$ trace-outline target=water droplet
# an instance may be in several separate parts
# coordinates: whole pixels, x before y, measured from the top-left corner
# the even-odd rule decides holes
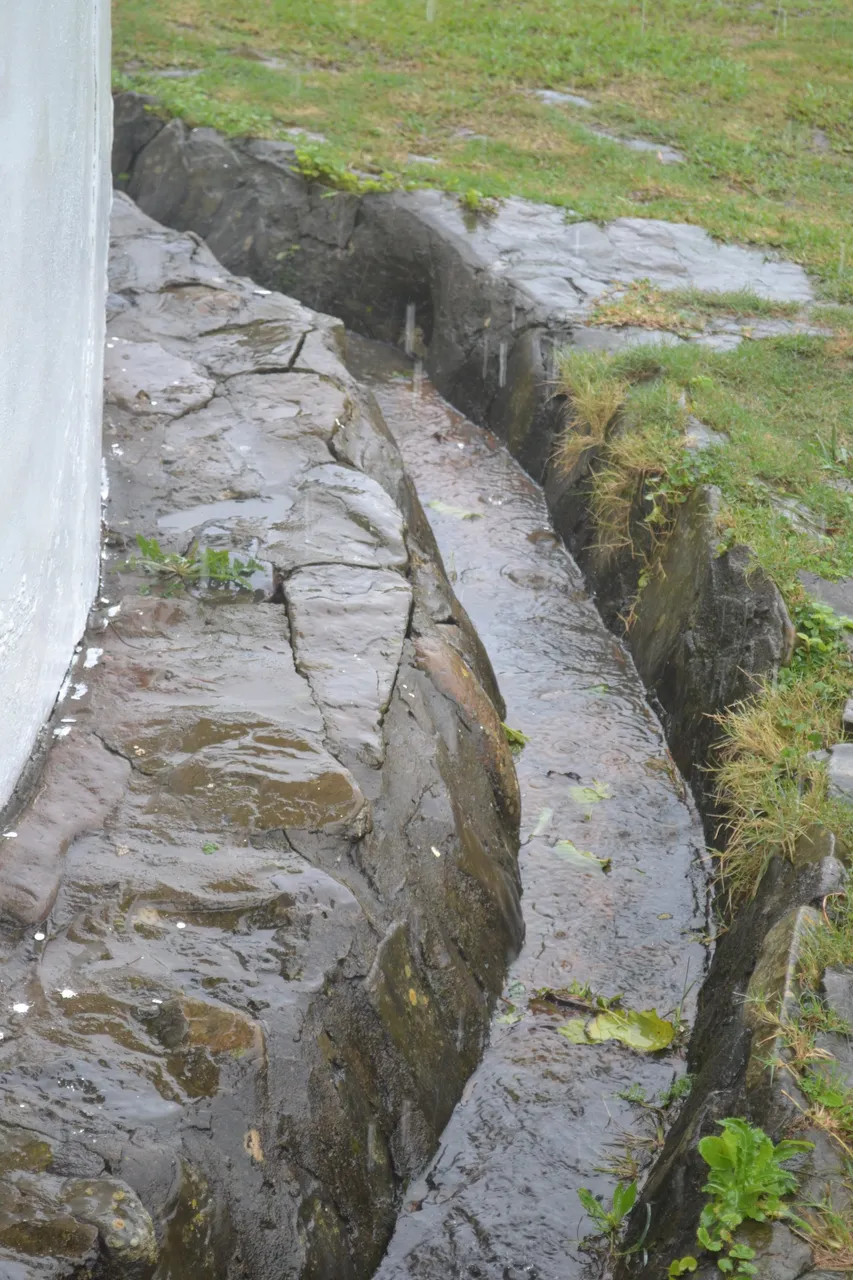
[[[406,309],[404,348],[407,356],[412,356],[414,349],[415,324],[416,310],[415,303],[408,303]]]
[[[40,931],[34,934],[34,939],[37,941],[44,941],[46,936],[44,932]]]
[[[176,923],[176,928],[179,930],[183,930],[187,927],[185,922],[181,921]]]
[[[66,1000],[76,998],[77,994],[74,990],[69,987],[65,987],[67,988],[62,989],[60,993],[62,999]]]
[[[499,387],[502,388],[506,385],[507,359],[507,343],[503,340],[499,346]]]
[[[12,1008],[13,1012],[20,1014],[25,1014],[29,1011],[30,1007],[29,1003],[19,1002],[13,1004]]]

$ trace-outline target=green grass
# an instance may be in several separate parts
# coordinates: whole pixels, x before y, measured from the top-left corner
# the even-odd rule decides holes
[[[213,0],[113,0],[116,85],[153,92],[175,114],[231,132],[284,138],[289,127],[325,133],[324,164],[368,171],[487,197],[520,195],[565,206],[576,217],[647,216],[695,222],[722,238],[775,246],[814,271],[828,300],[853,301],[853,238],[849,215],[853,185],[853,86],[849,73],[853,12],[848,0],[808,0],[796,9],[731,0],[493,0]],[[589,134],[586,123],[675,145],[687,155],[687,163],[672,167]],[[541,87],[575,90],[594,100],[594,110],[546,106],[528,92]],[[158,79],[157,69],[199,70],[191,79]],[[274,68],[257,59],[258,53],[279,60]],[[413,160],[416,155],[432,157],[437,165]]]
[[[644,493],[652,550],[640,576],[640,588],[649,580],[682,503],[698,483],[714,484],[722,491],[718,550],[745,543],[779,586],[795,625],[797,641],[792,664],[756,698],[729,709],[721,718],[721,745],[715,764],[721,819],[726,839],[719,866],[732,902],[751,896],[771,855],[779,848],[791,853],[798,838],[815,822],[824,822],[847,841],[853,840],[853,809],[830,798],[825,770],[812,753],[839,740],[843,705],[853,682],[843,623],[829,610],[809,599],[797,575],[805,569],[831,579],[853,576],[853,364],[845,330],[830,337],[792,336],[744,343],[726,354],[693,344],[633,348],[613,354],[564,351],[558,376],[571,401],[571,416],[556,456],[569,470],[585,445],[596,444],[600,455],[593,474],[591,500],[602,552],[614,552],[634,539],[631,521],[638,490]],[[691,414],[725,437],[726,442],[692,455],[685,449],[685,431]],[[697,317],[721,305],[693,297],[687,303]],[[796,525],[778,505],[780,500],[798,503]],[[847,317],[837,311],[822,317],[845,325]]]

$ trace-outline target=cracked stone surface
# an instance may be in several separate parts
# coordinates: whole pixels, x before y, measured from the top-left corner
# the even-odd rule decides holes
[[[556,528],[580,563],[605,618],[614,628],[637,593],[640,555],[605,565],[596,554],[596,532],[584,498],[589,456],[568,479],[554,472],[553,441],[565,422],[565,404],[553,391],[557,349],[568,344],[612,351],[631,344],[686,341],[678,334],[593,325],[590,314],[596,301],[615,286],[644,278],[661,289],[750,290],[772,300],[808,304],[814,295],[803,269],[760,250],[717,243],[698,227],[626,218],[603,226],[567,222],[563,211],[509,199],[491,216],[473,216],[441,192],[330,195],[293,172],[293,150],[280,142],[229,142],[210,130],[189,130],[179,121],[153,123],[140,98],[120,94],[116,101],[118,172],[128,172],[130,190],[148,211],[167,222],[196,230],[231,267],[338,315],[359,333],[401,346],[414,318],[415,351],[439,392],[471,419],[491,428],[543,489]],[[677,760],[701,796],[705,776],[702,743],[693,757],[694,728],[753,687],[756,675],[771,677],[789,653],[794,630],[774,583],[753,576],[749,548],[733,547],[715,566],[717,538],[699,496],[692,512],[683,514],[678,550],[683,593],[656,586],[642,594],[640,621],[626,640],[657,701]],[[734,1114],[742,1103],[749,1044],[740,1002],[730,1008],[731,993],[744,991],[766,930],[795,902],[816,904],[841,882],[842,869],[830,853],[807,862],[793,887],[774,862],[762,887],[763,906],[746,917],[746,933],[718,949],[714,964],[722,979],[702,988],[699,1036],[690,1051],[701,1077],[674,1131],[650,1194],[673,1204],[673,1213],[653,1218],[651,1267],[692,1247],[705,1172],[688,1154],[718,1114]],[[522,1237],[513,1214],[529,1226],[514,1178],[489,1137],[471,1160],[454,1138],[439,1154],[422,1208],[419,1189],[397,1231],[406,1255],[401,1274],[444,1275],[471,1262],[495,1279],[529,1273],[529,1255],[565,1230],[565,1203],[559,1201],[558,1220],[515,1255]],[[786,320],[713,319],[690,340],[724,350],[777,334],[818,331],[802,316]],[[502,1206],[485,1236],[469,1173],[487,1163]],[[531,1144],[532,1159],[550,1167],[573,1158],[556,1122]],[[335,438],[338,457],[375,457],[385,445],[345,423]],[[563,1118],[567,1094],[559,1077],[536,1097],[554,1097],[555,1116]],[[781,1232],[768,1245],[777,1258],[799,1247]],[[563,1280],[566,1248],[551,1252],[546,1269]],[[486,1089],[469,1105],[488,1118],[495,1093]],[[823,596],[842,596],[849,584],[822,584]],[[503,1243],[482,1263],[492,1230]],[[463,1107],[454,1118],[454,1134],[467,1132]],[[771,1127],[779,1116],[778,1097],[766,1104]],[[696,655],[708,646],[715,659],[708,664]],[[793,1259],[798,1275],[808,1261]],[[572,1104],[591,1115],[584,1099]]]
[[[244,1280],[371,1275],[392,1231],[400,1187],[427,1160],[480,1052],[506,962],[520,946],[517,784],[502,733],[487,742],[468,714],[472,688],[498,725],[503,709],[486,656],[444,575],[425,520],[380,415],[340,361],[336,322],[227,272],[193,234],[164,230],[119,195],[114,210],[104,439],[109,481],[102,594],[47,734],[53,741],[38,785],[0,845],[0,1274],[12,1280]],[[245,590],[148,574],[135,558],[137,533],[179,558],[198,545],[259,563]],[[423,644],[437,646],[465,671],[465,691],[454,691],[419,656]]]
[[[349,565],[336,564],[299,570],[287,580],[285,591],[296,659],[323,710],[327,733],[336,752],[344,756],[353,751],[368,764],[381,765],[385,754],[380,723],[388,705],[401,656],[411,608],[411,588],[399,574],[381,569],[354,569]],[[339,641],[342,628],[346,630],[348,647],[345,653]]]

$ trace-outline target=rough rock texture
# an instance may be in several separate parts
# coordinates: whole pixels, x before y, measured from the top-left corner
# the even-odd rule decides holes
[[[696,1150],[698,1139],[717,1130],[716,1121],[726,1116],[743,1115],[777,1140],[798,1125],[799,1109],[807,1106],[789,1073],[768,1070],[768,1061],[789,1056],[782,1039],[773,1037],[772,1018],[783,1016],[797,997],[796,970],[805,930],[816,920],[825,895],[845,887],[848,874],[831,833],[817,827],[797,844],[793,859],[772,857],[754,900],[744,906],[717,944],[710,972],[701,990],[687,1067],[695,1076],[693,1088],[646,1185],[634,1221],[639,1230],[646,1223],[646,1205],[651,1205],[651,1224],[646,1243],[652,1259],[666,1259],[696,1252],[695,1231],[705,1198],[700,1191],[708,1171]],[[782,1280],[814,1275],[809,1247],[780,1223],[771,1228],[754,1227],[742,1238],[758,1251],[759,1274]],[[815,1143],[815,1150],[801,1164],[801,1194],[805,1200],[822,1197],[828,1184],[842,1187],[844,1166],[843,1151],[820,1132],[796,1132]],[[626,1270],[623,1275],[659,1276],[652,1263],[647,1268]],[[703,1259],[702,1280],[720,1274],[712,1261]]]
[[[226,140],[215,132],[157,118],[156,103],[125,93],[116,98],[116,174],[145,211],[172,226],[194,229],[230,267],[332,313],[363,334],[402,344],[405,335],[438,389],[460,410],[497,433],[534,478],[544,483],[554,519],[596,594],[606,619],[620,631],[637,589],[641,560],[628,553],[614,562],[601,556],[586,504],[589,457],[572,477],[562,477],[552,465],[553,442],[563,423],[565,405],[553,392],[554,351],[565,342],[592,349],[659,340],[682,341],[675,335],[638,330],[605,330],[588,324],[589,307],[614,283],[646,278],[663,288],[750,289],[769,298],[809,301],[812,287],[802,269],[750,249],[718,244],[699,227],[638,219],[568,224],[563,210],[510,199],[492,216],[472,216],[451,197],[433,190],[361,196],[308,185],[294,170],[294,150],[284,143]],[[717,561],[713,520],[699,500],[683,512],[669,557],[690,591],[683,603],[661,578],[647,589],[637,613],[642,622],[626,638],[660,710],[669,736],[701,802],[710,717],[749,689],[753,677],[772,674],[789,651],[792,629],[777,589],[762,575],[753,575],[749,552],[737,547]],[[744,325],[722,319],[699,339],[724,348],[744,340]],[[720,617],[713,615],[717,592],[725,602]],[[766,332],[793,322],[768,321]]]
[[[709,715],[745,697],[755,689],[757,675],[771,673],[790,661],[795,634],[779,590],[744,545],[718,553],[715,521],[719,495],[712,489],[699,487],[683,505],[658,563],[657,570],[639,596],[632,633],[632,647],[641,677],[665,710],[671,750],[682,772],[699,787],[717,727]]]
[[[104,591],[51,728],[55,739],[39,789],[0,844],[2,996],[0,1059],[0,1274],[12,1280],[92,1276],[104,1280],[251,1280],[369,1276],[393,1228],[399,1188],[426,1161],[480,1053],[506,963],[520,945],[517,866],[518,793],[488,661],[447,583],[428,528],[377,411],[337,358],[338,323],[227,273],[194,235],[163,230],[119,195],[114,213],[105,433],[110,489]],[[260,561],[250,591],[199,583],[189,590],[131,564],[138,532],[185,557],[195,543]]]
[[[211,130],[189,130],[179,121],[163,122],[143,145],[152,113],[140,98],[122,94],[117,101],[117,135],[125,152],[133,151],[126,182],[143,207],[166,222],[198,231],[229,265],[335,313],[362,333],[410,347],[440,391],[465,413],[494,430],[544,489],[556,526],[584,570],[607,620],[614,626],[638,593],[644,495],[635,501],[635,547],[613,559],[600,554],[586,499],[596,450],[587,450],[570,476],[558,475],[552,460],[554,438],[564,423],[565,405],[554,393],[555,350],[566,343],[593,350],[653,341],[681,342],[677,335],[597,328],[589,323],[590,306],[614,283],[646,278],[663,288],[748,289],[778,300],[810,301],[812,291],[803,270],[751,250],[718,245],[698,228],[628,218],[600,226],[565,223],[563,211],[507,200],[493,218],[464,214],[454,200],[435,191],[369,196],[324,193],[293,172],[293,150],[277,142],[227,142]],[[660,572],[639,594],[627,643],[657,703],[679,763],[690,776],[700,801],[713,714],[750,690],[756,676],[772,675],[789,654],[793,631],[782,598],[743,547],[718,554],[713,494],[702,490],[683,510]],[[801,851],[795,867],[773,860],[758,899],[718,947],[691,1054],[698,1079],[646,1193],[653,1206],[651,1256],[665,1260],[691,1250],[704,1177],[694,1140],[721,1116],[741,1110],[776,1133],[791,1114],[752,1060],[754,1029],[745,1019],[741,996],[754,974],[784,971],[774,995],[783,999],[802,908],[818,901],[843,873],[831,853]],[[775,1280],[790,1280],[809,1271],[809,1255],[779,1227],[759,1245]],[[779,330],[779,321],[745,330],[726,320],[696,339],[723,349]],[[814,1187],[835,1169],[823,1148],[815,1155]]]

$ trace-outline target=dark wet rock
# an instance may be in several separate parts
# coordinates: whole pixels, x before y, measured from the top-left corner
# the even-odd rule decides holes
[[[841,579],[837,581],[830,581],[808,571],[801,570],[798,575],[800,581],[808,593],[843,616],[853,616],[853,578]]]
[[[265,556],[277,566],[288,571],[307,565],[342,564],[357,568],[402,570],[407,564],[401,513],[378,482],[352,469],[329,463],[306,470],[296,489],[294,507],[285,519],[275,525],[266,542]]]
[[[848,737],[853,733],[853,697],[846,700],[842,716],[842,722],[844,730]]]
[[[697,1153],[697,1142],[704,1134],[718,1132],[716,1122],[726,1116],[744,1115],[778,1141],[799,1119],[796,1087],[788,1074],[768,1069],[768,1060],[787,1053],[782,1039],[773,1040],[773,1023],[795,999],[797,958],[809,923],[819,921],[819,908],[825,896],[845,885],[848,871],[837,856],[834,835],[820,827],[798,841],[793,858],[772,856],[754,899],[741,907],[732,925],[718,941],[709,975],[702,987],[687,1067],[695,1074],[693,1089],[666,1140],[664,1151],[643,1191],[643,1202],[652,1205],[652,1224],[648,1239],[650,1255],[667,1258],[695,1251],[695,1232],[704,1199],[701,1188],[708,1170]],[[837,1149],[818,1134],[797,1133],[815,1142],[815,1150],[804,1167],[805,1184],[815,1192],[839,1174]],[[800,1269],[789,1272],[781,1261],[773,1261],[767,1275],[802,1275],[810,1255],[782,1228],[768,1241],[759,1241],[759,1259],[793,1258]],[[638,1274],[657,1275],[651,1266]]]
[[[713,447],[719,447],[728,443],[729,437],[724,433],[715,431],[702,422],[692,414],[688,414],[685,425],[685,446],[692,452],[701,452]]]
[[[216,385],[212,380],[199,375],[189,362],[169,355],[157,342],[137,343],[118,338],[107,344],[105,359],[105,403],[140,414],[159,414],[174,416],[199,408],[211,399]]]
[[[795,632],[779,590],[746,547],[740,546],[719,553],[716,527],[717,495],[712,489],[697,489],[680,509],[675,528],[660,557],[660,568],[639,596],[629,642],[641,675],[663,708],[671,748],[680,769],[700,786],[703,766],[717,731],[710,717],[750,693],[761,676],[769,676],[790,660]]]
[[[631,218],[605,224],[569,223],[560,209],[508,198],[491,218],[470,218],[452,197],[433,191],[375,194],[331,193],[300,178],[288,144],[260,141],[229,142],[211,130],[192,130],[173,119],[136,155],[129,190],[147,212],[168,223],[198,232],[229,267],[332,312],[366,335],[401,344],[412,306],[427,372],[442,393],[470,417],[493,427],[535,479],[544,481],[557,525],[580,562],[609,622],[619,629],[637,591],[640,559],[628,554],[615,563],[594,554],[598,539],[587,506],[589,457],[572,478],[558,476],[551,461],[554,440],[564,423],[564,401],[554,394],[555,350],[565,343],[601,350],[663,340],[681,342],[677,335],[591,326],[590,308],[614,283],[646,278],[664,289],[688,286],[709,290],[750,289],[770,298],[807,302],[813,293],[803,269],[754,250],[719,244],[698,227]],[[661,699],[682,768],[705,762],[714,713],[750,688],[756,676],[772,675],[790,648],[790,627],[776,589],[758,574],[746,549],[736,548],[717,559],[715,533],[697,508],[692,525],[684,513],[679,523],[678,557],[691,563],[702,588],[688,580],[692,621],[672,592],[653,584],[641,609],[643,625],[627,636],[633,655]],[[720,319],[700,339],[731,345],[799,322],[770,320],[741,325]],[[135,95],[118,95],[117,119],[131,144],[141,109]],[[709,666],[706,660],[720,635],[710,608],[713,591],[721,592],[730,632]],[[693,772],[692,782],[703,800],[702,774]],[[687,745],[698,724],[702,728],[697,745]],[[353,429],[345,423],[339,439],[346,440]]]
[[[849,803],[853,803],[853,743],[840,743],[831,748],[827,765],[830,791],[833,795]]]
[[[822,982],[824,995],[827,1006],[833,1013],[853,1030],[853,969],[828,968],[824,973]]]
[[[122,174],[129,178],[129,172],[138,154],[163,128],[165,121],[156,113],[156,99],[136,94],[117,95],[114,101],[114,132],[112,158],[112,170],[118,184],[122,182]]]
[[[426,1161],[483,1047],[493,1001],[521,937],[517,864],[518,789],[490,691],[495,677],[444,575],[425,520],[379,412],[341,363],[336,322],[228,273],[195,237],[165,230],[117,196],[112,260],[114,305],[104,429],[111,488],[103,594],[53,725],[57,734],[37,794],[2,847],[0,908],[6,921],[0,994],[0,1257],[9,1280],[76,1280],[85,1266],[100,1280],[371,1275],[391,1234],[400,1188]],[[138,532],[180,557],[195,543],[260,563],[249,591],[154,577],[132,562]],[[446,645],[465,671],[464,688],[425,665],[414,645]]]
[[[608,1196],[613,1182],[603,1168],[616,1149],[618,1131],[636,1127],[639,1110],[619,1094],[638,1084],[651,1096],[671,1085],[677,1068],[672,1058],[649,1059],[611,1045],[588,1050],[570,1044],[555,1030],[569,1013],[538,1006],[532,994],[545,985],[587,980],[603,991],[627,990],[631,1004],[667,1009],[681,999],[685,970],[700,971],[704,950],[676,919],[705,928],[699,890],[701,830],[688,798],[668,769],[659,727],[643,707],[640,683],[621,646],[613,642],[582,586],[581,576],[550,527],[543,495],[493,438],[460,417],[424,381],[417,394],[397,353],[349,336],[350,363],[373,389],[435,523],[436,536],[499,670],[509,673],[507,721],[529,733],[530,741],[517,760],[522,804],[525,948],[513,967],[501,1008],[512,1011],[493,1025],[489,1044],[442,1136],[437,1155],[406,1190],[392,1243],[378,1273],[383,1280],[477,1275],[495,1280],[539,1274],[577,1280],[588,1273],[576,1240],[589,1229],[575,1192],[582,1185]],[[441,640],[418,635],[416,662],[461,706],[491,775],[498,780],[510,770],[500,725],[466,670],[453,625],[440,624]],[[613,860],[610,874],[585,874],[561,857],[555,843],[564,837]],[[573,798],[566,772],[606,781],[613,794],[588,814]],[[466,864],[470,875],[489,869],[473,839]],[[445,858],[440,844],[430,851],[425,834],[421,844],[437,869]],[[467,521],[454,514],[474,506],[481,518]],[[435,617],[449,617],[436,589]],[[417,685],[400,677],[402,691],[417,694]]]
[[[33,802],[15,821],[17,836],[3,840],[0,846],[0,914],[20,926],[34,925],[44,920],[54,905],[62,874],[63,860],[68,847],[85,832],[99,827],[108,817],[126,787],[130,771],[127,761],[109,752],[97,738],[89,737],[84,742],[72,744],[63,738],[54,744],[41,777],[38,792]]]
[[[411,588],[399,574],[383,569],[354,569],[349,565],[336,564],[302,569],[289,576],[284,588],[298,670],[307,677],[317,702],[323,708],[327,737],[332,750],[343,760],[352,752],[368,764],[380,766],[385,756],[380,724],[388,707],[408,627],[411,605]]]
[[[581,563],[607,619],[614,624],[637,593],[640,560],[629,553],[610,561],[598,556],[587,500],[595,450],[588,449],[569,478],[552,465],[554,439],[565,423],[565,404],[554,392],[556,349],[567,342],[608,349],[662,339],[658,333],[602,329],[590,323],[591,306],[617,281],[647,278],[660,288],[749,289],[778,300],[811,301],[811,286],[802,270],[756,251],[715,244],[700,228],[626,218],[604,226],[566,222],[563,211],[509,200],[490,218],[468,217],[454,199],[434,191],[360,197],[305,184],[293,168],[293,150],[277,142],[234,143],[173,121],[139,154],[131,186],[146,211],[203,236],[231,267],[334,313],[366,335],[401,345],[411,306],[427,373],[456,407],[495,430],[544,489],[560,532]],[[700,492],[681,517],[667,565],[680,582],[682,596],[653,579],[637,604],[639,624],[626,637],[635,661],[656,692],[682,767],[703,764],[712,738],[711,714],[753,688],[756,676],[772,675],[791,653],[792,629],[780,597],[745,547],[719,553],[711,496]],[[844,870],[824,837],[799,845],[795,862],[773,857],[757,897],[717,947],[711,979],[703,988],[690,1062],[698,1077],[646,1192],[654,1212],[650,1244],[664,1260],[693,1249],[704,1171],[694,1145],[723,1115],[745,1113],[777,1136],[792,1115],[778,1087],[746,1087],[754,1035],[741,1004],[767,933],[790,913],[813,906],[844,882]],[[562,1240],[547,1264],[565,1270],[569,1243],[563,1226],[531,1215],[514,1177],[505,1195],[506,1151],[516,1150],[522,1167],[534,1168],[524,1142],[528,1122],[540,1164],[543,1134],[559,1136],[558,1110],[551,1128],[533,1108],[514,1126],[488,1100],[516,1089],[519,1071],[510,1054],[506,1072],[499,1053],[486,1080],[482,1113],[471,1127],[457,1111],[446,1151],[429,1172],[422,1210],[419,1191],[398,1232],[400,1246],[385,1263],[386,1274],[443,1276],[474,1267],[491,1278],[525,1273],[533,1243],[514,1252],[532,1221],[546,1240]],[[342,457],[379,458],[385,449],[363,419],[337,428]],[[740,325],[712,322],[696,340],[725,347],[780,331],[774,322]],[[601,928],[590,941],[594,911],[574,919],[578,955],[600,948]],[[402,671],[384,725],[396,725],[397,693],[421,691]],[[638,493],[634,511],[635,551],[644,552],[643,495]],[[554,1153],[564,1187],[577,1177]],[[815,1157],[815,1180],[828,1168],[821,1152]],[[401,1018],[405,1000],[381,1001]],[[415,594],[412,627],[416,635],[422,610]],[[370,877],[382,875],[381,862],[363,864]],[[388,750],[383,775],[401,766]],[[781,1237],[767,1246],[784,1254],[789,1246]],[[487,1213],[475,1181],[481,1169]],[[581,773],[585,752],[577,749],[576,772]],[[693,776],[700,796],[703,772]]]

